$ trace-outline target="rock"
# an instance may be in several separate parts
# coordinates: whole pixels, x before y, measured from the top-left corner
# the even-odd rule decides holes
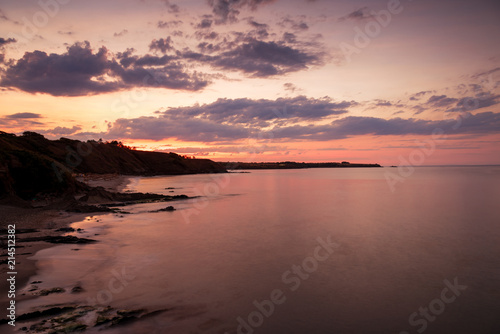
[[[56,233],[57,231],[64,232],[74,232],[75,230],[74,228],[70,227],[63,227],[58,229],[57,228]]]
[[[80,238],[73,236],[39,236],[41,237],[22,238],[24,239],[19,238],[19,241],[22,242],[45,241],[51,243],[74,244],[84,244],[96,242],[96,240],[84,238]]]
[[[65,312],[71,311],[75,309],[74,307],[69,306],[67,307],[55,307],[47,309],[41,311],[37,311],[23,314],[18,316],[16,320],[20,321],[24,321],[33,319],[41,317],[52,316],[61,314]]]
[[[50,289],[44,289],[39,292],[39,295],[44,296],[54,293],[64,293],[65,291],[65,289],[58,287]]]
[[[80,286],[76,286],[71,289],[71,293],[80,293],[84,291],[84,289]]]
[[[168,207],[161,209],[152,211],[148,211],[152,213],[160,212],[171,211],[175,211],[176,209],[172,206],[166,206]]]

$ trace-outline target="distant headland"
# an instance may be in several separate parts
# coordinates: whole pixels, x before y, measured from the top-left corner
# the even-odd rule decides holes
[[[310,163],[302,162],[284,161],[286,162],[228,162],[223,164],[228,170],[263,169],[294,169],[317,168],[339,168],[372,167],[382,167],[378,164],[372,164],[352,163],[344,161],[339,163],[339,162]]]
[[[217,162],[207,159],[197,159],[179,155],[175,153],[169,153],[142,151],[127,146],[118,141],[104,142],[100,140],[81,141],[65,138],[50,140],[35,132],[25,132],[21,135],[10,134],[0,131],[0,199],[13,196],[23,200],[31,200],[45,194],[50,194],[54,196],[73,194],[85,187],[76,180],[76,176],[84,174],[106,174],[148,176],[161,175],[175,175],[209,173],[225,173],[231,170],[284,169],[325,168],[382,167],[378,164],[366,164],[343,162],[309,163],[288,161],[282,162]]]

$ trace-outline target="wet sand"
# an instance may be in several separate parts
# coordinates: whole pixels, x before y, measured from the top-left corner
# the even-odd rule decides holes
[[[15,256],[16,262],[16,291],[20,291],[24,287],[30,282],[30,278],[35,275],[37,270],[36,261],[28,259],[39,251],[57,245],[43,241],[23,242],[24,238],[52,236],[58,236],[68,233],[63,231],[55,231],[61,228],[67,227],[71,224],[92,215],[92,213],[70,213],[65,211],[52,209],[46,209],[42,207],[36,208],[23,208],[10,205],[0,204],[0,229],[5,230],[11,224],[15,224],[16,230],[16,252]],[[78,177],[78,179],[94,187],[100,186],[110,191],[119,192],[128,184],[128,177],[114,174],[106,174],[104,175],[86,175]],[[6,280],[8,269],[6,261],[8,257],[7,252],[7,244],[5,231],[2,231],[0,244],[2,245],[0,256],[2,263],[0,270],[2,277],[0,281],[0,309],[5,310],[8,306],[10,300],[7,294],[8,290],[8,283]],[[32,295],[23,295],[16,294],[16,303],[36,297]],[[1,312],[0,319],[6,319],[6,312]],[[23,233],[29,229],[35,229],[33,232]]]

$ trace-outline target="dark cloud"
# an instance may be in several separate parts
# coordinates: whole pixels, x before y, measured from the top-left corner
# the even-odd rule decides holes
[[[279,22],[278,23],[279,26],[283,27],[290,28],[296,31],[304,31],[309,29],[309,27],[307,23],[302,20],[303,16],[301,16],[297,19],[295,19],[290,17],[286,17]]]
[[[5,46],[8,44],[17,42],[18,41],[14,38],[4,38],[0,37],[0,64],[6,63],[5,62],[5,53],[4,55],[5,50]]]
[[[375,16],[369,13],[368,14],[369,8],[365,6],[365,7],[360,8],[346,15],[341,17],[338,19],[339,21],[352,20],[363,20],[370,19],[374,17]]]
[[[239,10],[246,7],[250,8],[252,10],[256,10],[260,6],[274,2],[276,0],[208,0],[209,5],[212,7],[212,12],[217,19],[216,22],[218,24],[230,22],[235,22],[238,20],[237,17],[240,12]]]
[[[82,129],[80,126],[73,126],[72,128],[64,127],[57,127],[53,129],[47,130],[38,130],[39,133],[46,135],[58,136],[71,135],[76,133]]]
[[[176,138],[180,140],[191,141],[209,142],[228,141],[236,139],[246,138],[251,134],[250,130],[242,126],[235,126],[217,123],[202,119],[180,119],[171,115],[167,115],[160,117],[141,117],[133,119],[118,119],[112,124],[107,136],[115,138],[145,139],[160,140],[167,138]]]
[[[199,29],[194,36],[201,41],[197,46],[198,52],[187,49],[175,53],[181,58],[207,64],[219,69],[242,72],[254,77],[269,77],[307,69],[313,66],[323,65],[329,56],[324,50],[324,45],[314,40],[301,41],[296,34],[285,32],[280,39],[268,40],[269,34],[266,29],[255,29],[245,32],[232,31],[227,33],[218,33],[205,29]]]
[[[253,39],[239,45],[232,50],[223,52],[211,59],[211,64],[216,67],[228,70],[238,70],[256,77],[265,77],[284,74],[289,72],[293,72],[306,69],[312,65],[319,65],[323,63],[323,55],[319,54],[309,53],[303,50],[275,42],[266,42]]]
[[[499,99],[500,95],[493,95],[489,93],[481,93],[473,97],[466,97],[459,99],[455,107],[447,110],[449,112],[468,112],[487,107],[493,106],[500,103]]]
[[[18,113],[7,115],[3,117],[0,117],[0,123],[5,129],[12,128],[20,128],[18,127],[26,128],[43,125],[43,123],[39,121],[42,117],[43,118],[41,114],[28,112],[24,112],[22,113]]]
[[[166,37],[168,38],[161,38],[158,40],[154,39],[150,44],[149,47],[150,51],[159,51],[163,53],[165,53],[168,51],[174,50],[173,46],[172,45],[172,40],[170,36]]]
[[[248,19],[248,22],[252,27],[260,29],[267,29],[269,26],[267,24],[259,23],[255,21],[252,19]]]
[[[195,33],[195,37],[199,40],[203,39],[206,40],[214,40],[218,38],[219,36],[219,34],[217,32],[213,31],[206,31],[202,30],[200,31],[196,31]],[[219,49],[220,51],[220,46]]]
[[[94,53],[88,42],[75,44],[67,48],[67,52],[63,54],[48,54],[42,51],[26,52],[22,58],[8,66],[0,82],[0,86],[15,88],[32,93],[46,93],[57,96],[75,96],[88,95],[111,92],[136,87],[151,87],[188,90],[200,90],[209,83],[199,74],[189,74],[181,63],[170,58],[161,60],[155,59],[154,56],[149,59],[131,56],[131,49],[119,54],[120,64],[115,61],[104,46]],[[148,67],[154,61],[163,66]]]
[[[43,117],[40,114],[28,112],[24,112],[22,113],[17,113],[5,116],[6,118],[13,119],[34,119]]]
[[[386,119],[371,117],[360,117],[352,116],[337,120],[327,125],[305,126],[298,125],[287,127],[277,128],[270,130],[276,139],[293,139],[326,140],[341,139],[355,136],[368,135],[375,135],[379,136],[392,135],[430,135],[436,130],[441,130],[447,134],[465,134],[484,135],[498,133],[500,130],[500,113],[485,112],[474,115],[471,115],[460,123],[454,120],[431,121],[411,118],[407,119],[398,118]]]
[[[427,94],[429,94],[433,92],[431,91],[420,91],[420,92],[413,94],[410,98],[410,100],[418,100],[423,96]]]
[[[291,98],[280,98],[276,100],[265,100],[267,99],[253,100],[244,98],[240,99],[219,99],[213,103],[201,106],[174,108],[168,110],[164,115],[175,115],[182,118],[193,117],[205,119],[219,123],[240,124],[265,126],[269,126],[270,122],[277,121],[290,123],[291,122],[319,120],[327,117],[347,113],[347,109],[357,104],[353,101],[334,102],[330,99],[326,98],[320,99],[313,99],[302,96]]]
[[[97,93],[113,91],[119,88],[115,82],[111,82],[92,80],[95,77],[101,76],[111,71],[113,64],[107,57],[107,49],[102,47],[95,55],[90,48],[90,44],[86,43],[78,43],[68,48],[67,53],[62,55],[54,54],[49,55],[43,51],[26,52],[23,57],[7,69],[0,83],[5,87],[15,87],[28,92],[34,93],[39,92],[48,93],[54,95],[85,95],[91,93]]]
[[[389,102],[391,101],[381,100],[376,100],[376,101],[375,105],[378,106],[384,106],[386,107],[393,106],[393,103]]]
[[[323,141],[367,135],[385,136],[394,135],[430,135],[437,129],[449,135],[468,135],[473,137],[498,133],[500,129],[500,113],[486,112],[475,114],[467,114],[460,122],[454,119],[440,120],[426,120],[413,118],[405,119],[399,117],[390,119],[371,117],[351,116],[335,119],[359,103],[352,101],[335,102],[328,98],[314,99],[301,96],[293,98],[281,98],[276,100],[220,99],[210,104],[174,108],[170,108],[162,112],[156,112],[157,117],[142,117],[131,119],[120,119],[112,123],[106,136],[120,138],[160,140],[170,138],[187,141],[216,142],[221,143],[250,138],[264,137],[279,140],[316,140]],[[399,111],[394,115],[404,113]]]
[[[215,152],[222,153],[245,153],[260,154],[266,152],[281,152],[285,151],[289,148],[285,146],[270,145],[262,144],[253,144],[248,146],[244,145],[238,145],[213,146],[207,147],[180,147],[175,149],[176,153],[192,154],[196,156],[205,156]],[[172,150],[162,150],[165,152],[169,152]]]
[[[211,54],[209,53],[219,52],[221,49],[219,44],[210,43],[206,42],[202,42],[197,45],[198,48],[201,52]]]
[[[0,48],[10,43],[14,43],[18,41],[14,38],[6,38],[8,39],[0,37]]]
[[[283,35],[283,41],[287,43],[291,43],[292,44],[297,42],[297,36],[295,34],[286,32]]]
[[[206,29],[211,27],[213,22],[213,20],[208,18],[203,18],[200,23],[196,25],[196,28],[201,29]]]
[[[182,24],[182,21],[178,20],[173,20],[169,21],[158,21],[157,26],[159,28],[174,28]]]
[[[107,136],[116,138],[147,139],[160,140],[168,138],[176,138],[180,140],[193,141],[213,142],[228,141],[247,138],[258,133],[260,128],[275,125],[295,124],[305,121],[315,121],[346,113],[349,108],[357,103],[353,101],[335,102],[328,98],[320,99],[312,99],[302,96],[292,98],[281,98],[276,100],[226,99],[220,99],[210,104],[198,105],[187,107],[171,108],[164,112],[157,112],[158,117],[141,117],[133,119],[120,119],[113,123]]]
[[[297,90],[299,90],[299,88],[295,85],[292,83],[286,83],[282,86],[284,86],[284,89],[293,93]]]
[[[459,99],[447,97],[446,95],[433,95],[428,99],[427,104],[432,106],[435,107],[446,107],[457,102],[458,100]]]

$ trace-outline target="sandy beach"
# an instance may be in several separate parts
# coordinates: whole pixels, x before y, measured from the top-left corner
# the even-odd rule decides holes
[[[68,232],[59,230],[66,228],[71,224],[92,215],[92,213],[75,213],[54,209],[47,209],[42,207],[32,208],[22,208],[10,205],[0,204],[0,228],[2,231],[2,252],[0,255],[0,260],[3,264],[0,270],[0,272],[4,278],[8,272],[7,261],[8,256],[7,252],[6,231],[8,225],[14,224],[16,229],[16,252],[15,256],[16,262],[16,291],[20,290],[30,282],[30,278],[37,273],[36,261],[30,259],[34,254],[43,249],[56,246],[55,244],[44,241],[32,241],[24,242],[23,239],[37,237],[60,236]],[[114,174],[94,175],[80,175],[78,179],[94,187],[100,186],[110,191],[119,192],[128,184],[128,177]],[[5,292],[0,295],[0,309],[5,310],[10,300],[7,295],[8,288],[8,284],[6,280],[0,281],[0,291]],[[16,303],[31,298],[37,298],[34,295],[16,294]],[[5,319],[5,314],[1,314],[0,319]]]

